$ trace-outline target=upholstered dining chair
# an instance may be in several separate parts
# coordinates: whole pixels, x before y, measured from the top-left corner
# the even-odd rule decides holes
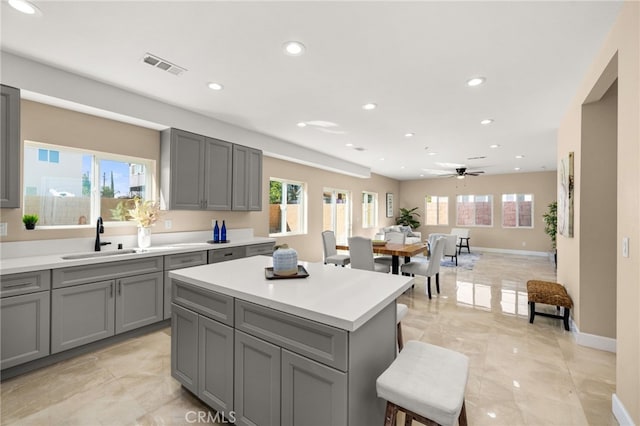
[[[411,274],[411,276],[418,275],[426,276],[427,281],[426,285],[429,299],[432,299],[431,286],[431,277],[435,275],[437,293],[440,293],[439,282],[439,275],[440,265],[443,255],[444,247],[446,243],[446,239],[442,237],[436,239],[431,255],[428,262],[411,261],[401,266],[401,272]]]
[[[328,230],[322,232],[323,245],[324,253],[324,264],[330,263],[337,266],[339,265],[343,267],[350,263],[350,256],[348,255],[338,254],[336,248],[336,241],[334,232]]]
[[[384,233],[384,239],[389,243],[405,244],[406,234],[402,232],[389,231]],[[392,266],[392,256],[385,255],[381,256],[374,257],[374,262]]]
[[[373,248],[371,239],[362,237],[350,237],[348,241],[352,269],[359,269],[380,272],[389,273],[391,268],[387,265],[374,262],[373,253]]]
[[[430,245],[434,244],[435,240],[442,237],[446,239],[446,243],[444,247],[443,253],[443,257],[451,257],[451,261],[455,261],[456,267],[458,263],[458,249],[457,245],[458,239],[457,235],[453,234],[433,233],[428,235],[428,240]]]

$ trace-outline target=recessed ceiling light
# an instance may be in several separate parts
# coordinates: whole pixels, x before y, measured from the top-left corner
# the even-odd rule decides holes
[[[410,138],[414,136],[416,134],[412,132],[408,132],[410,133],[405,133],[405,135],[403,135],[407,138]]]
[[[480,124],[485,125],[487,125],[493,123],[494,120],[492,119],[485,119],[481,121]]]
[[[307,123],[303,122],[298,122],[297,125],[298,127],[303,128],[307,126]]]
[[[428,155],[432,156],[437,155],[437,152],[429,152]]]
[[[377,106],[377,104],[373,103],[367,103],[362,106],[363,109],[368,110],[372,110],[376,108]]]
[[[475,77],[470,79],[469,79],[466,84],[471,87],[474,87],[483,84],[486,80],[486,78],[482,77]]]
[[[218,83],[212,82],[208,84],[208,87],[212,90],[219,91],[223,89],[223,85],[222,85]]]
[[[299,56],[303,54],[305,50],[305,46],[300,42],[296,41],[289,41],[285,43],[284,42],[283,48],[285,53],[290,56]]]
[[[385,159],[386,158],[383,157],[379,158],[379,161],[384,161]]]
[[[351,147],[354,145],[352,143],[348,143],[344,146]]]
[[[38,8],[30,2],[25,0],[9,0],[8,3],[15,9],[21,12],[26,14],[33,15],[40,11]]]
[[[521,168],[519,167],[515,167],[514,170],[517,171],[521,170]]]
[[[520,159],[524,158],[524,155],[516,155],[515,157],[516,159]]]
[[[424,174],[420,174],[419,177],[424,177]]]
[[[405,169],[405,166],[400,166],[400,169]]]
[[[498,144],[493,144],[489,146],[491,147],[489,148],[495,149],[500,147],[500,145]]]

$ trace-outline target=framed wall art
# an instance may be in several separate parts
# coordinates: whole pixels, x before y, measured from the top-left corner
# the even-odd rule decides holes
[[[393,194],[391,193],[386,193],[386,217],[393,217],[393,208],[394,210],[393,203]]]

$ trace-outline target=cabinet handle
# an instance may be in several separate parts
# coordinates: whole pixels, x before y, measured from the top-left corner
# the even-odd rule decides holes
[[[121,295],[122,285],[121,280],[119,280],[118,283],[118,294]]]
[[[234,253],[225,253],[224,255],[225,257],[230,256],[234,255],[232,254]]]
[[[114,297],[113,296],[113,287],[114,283],[112,281],[110,284],[110,298]]]

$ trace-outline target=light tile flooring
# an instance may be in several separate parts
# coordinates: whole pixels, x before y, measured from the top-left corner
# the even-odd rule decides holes
[[[552,264],[545,258],[483,253],[473,269],[441,268],[441,294],[435,296],[431,301],[425,296],[425,279],[419,279],[416,287],[400,297],[400,301],[409,305],[410,311],[403,323],[405,340],[416,339],[447,347],[467,354],[471,360],[466,398],[469,425],[617,425],[611,411],[611,396],[615,389],[615,354],[577,346],[570,332],[564,332],[561,321],[538,316],[531,326],[527,317],[526,280],[531,279],[556,280]],[[0,383],[1,425],[194,425],[191,411],[206,410],[205,406],[170,378],[170,329],[164,329]]]

